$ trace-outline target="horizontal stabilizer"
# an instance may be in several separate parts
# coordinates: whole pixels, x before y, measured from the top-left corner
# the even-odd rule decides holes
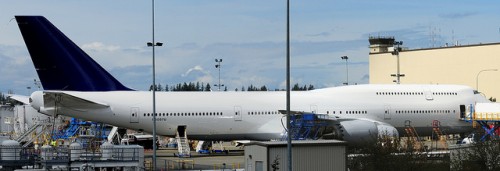
[[[43,96],[44,100],[44,107],[48,109],[52,109],[59,108],[64,107],[62,108],[78,111],[86,111],[96,109],[100,109],[107,108],[110,106],[109,105],[102,103],[82,98],[79,97],[75,95],[69,94],[65,92],[51,91],[45,91]]]
[[[6,96],[9,97],[11,99],[15,100],[24,104],[30,104],[29,99],[30,97],[29,96],[17,95],[13,94],[10,94]]]

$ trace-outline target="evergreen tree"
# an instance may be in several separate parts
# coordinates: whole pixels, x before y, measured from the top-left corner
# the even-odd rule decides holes
[[[313,85],[311,83],[308,88],[308,90],[314,90],[315,89]]]
[[[163,88],[161,84],[158,84],[157,87],[156,91],[163,91]]]
[[[241,91],[245,91],[245,87],[243,86],[242,85]]]
[[[0,104],[5,104],[5,100],[6,100],[4,95],[2,95],[4,94],[0,92]]]
[[[300,89],[299,84],[297,83],[293,86],[292,91],[299,91]]]
[[[205,91],[211,91],[210,83],[209,85],[208,82],[205,88]]]
[[[227,89],[228,91],[227,86],[223,86],[225,87],[224,90],[225,91],[227,91]]]
[[[267,91],[267,87],[265,85],[261,87],[260,90],[261,91]]]
[[[177,84],[175,92],[176,91],[181,91],[182,89],[182,85],[180,82],[179,84]]]

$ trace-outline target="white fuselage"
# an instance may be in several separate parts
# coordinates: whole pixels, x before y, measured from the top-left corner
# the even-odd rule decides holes
[[[327,114],[331,117],[367,119],[386,123],[395,127],[400,133],[408,123],[417,129],[420,135],[430,135],[432,131],[432,123],[436,120],[440,122],[440,127],[448,133],[463,133],[471,130],[472,126],[460,119],[460,105],[468,106],[477,102],[486,102],[484,98],[474,93],[472,89],[466,86],[446,85],[357,85],[320,89],[309,91],[295,91],[291,93],[291,110]],[[181,125],[187,126],[187,134],[190,139],[200,139],[235,140],[239,139],[256,140],[280,139],[284,129],[285,120],[278,110],[286,110],[286,91],[276,91],[274,92],[156,92],[156,124],[157,134],[169,136],[175,135],[177,127]],[[151,132],[153,128],[152,92],[133,91],[88,92],[60,91],[72,96],[108,105],[110,108],[96,109],[76,109],[69,106],[58,106],[57,114],[106,123],[120,127]]]

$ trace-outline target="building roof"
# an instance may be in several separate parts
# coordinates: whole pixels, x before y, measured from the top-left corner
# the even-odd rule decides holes
[[[418,51],[431,50],[443,49],[452,48],[464,48],[468,47],[485,46],[496,45],[500,45],[500,42],[497,42],[493,43],[482,43],[476,44],[458,45],[452,45],[436,47],[428,48],[422,48],[414,49],[402,48],[404,49],[400,52]],[[391,51],[387,51],[389,52],[370,52],[370,54],[376,54],[391,53]]]
[[[344,141],[336,140],[296,140],[292,141],[292,146],[345,146],[348,144]],[[276,147],[287,146],[287,141],[250,141],[249,143],[245,143],[246,146],[255,145],[268,147],[273,146],[271,147]]]

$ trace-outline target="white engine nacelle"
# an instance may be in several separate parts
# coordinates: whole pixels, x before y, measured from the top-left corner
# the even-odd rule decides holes
[[[354,120],[350,120],[342,121],[334,126],[333,131],[333,137],[332,138],[347,141],[351,145],[361,145],[369,143],[376,143],[378,139],[385,136],[394,137],[398,137],[399,135],[397,130],[392,126],[385,123],[369,120],[365,120],[358,119]]]

